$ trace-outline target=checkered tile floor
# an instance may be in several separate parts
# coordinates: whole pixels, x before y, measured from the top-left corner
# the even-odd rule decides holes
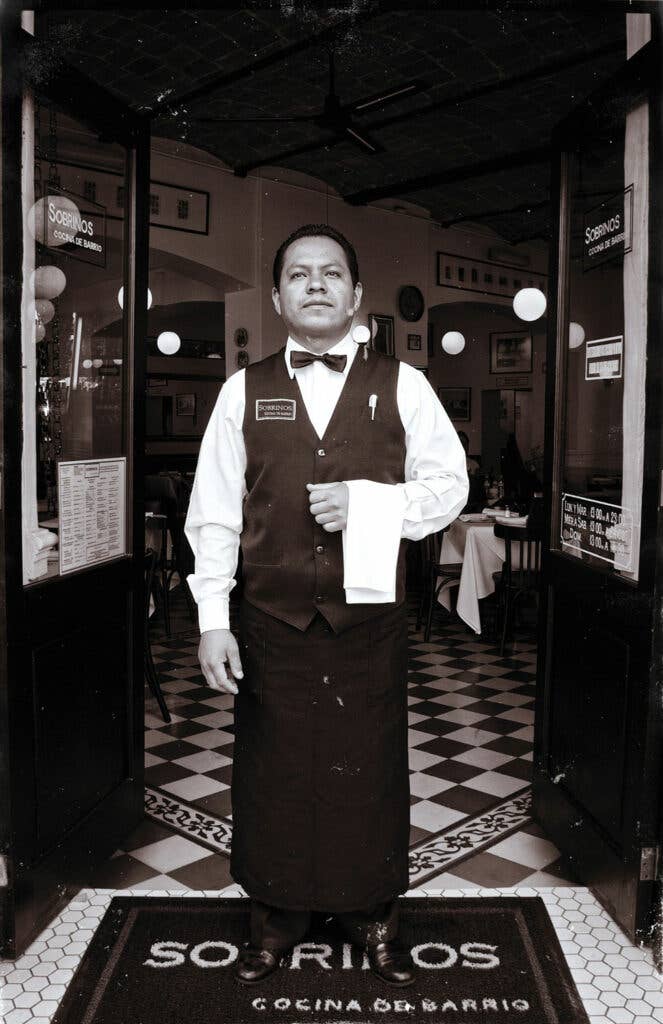
[[[539,895],[545,902],[591,1024],[663,1024],[663,977],[656,972],[650,950],[632,945],[587,888],[575,885],[566,874],[557,850],[531,818],[529,792],[531,758],[535,653],[532,643],[517,641],[508,658],[455,624],[439,627],[426,645],[411,623],[409,691],[412,812],[409,896]],[[233,745],[232,698],[204,688],[196,656],[198,633],[174,593],[171,638],[165,638],[153,622],[153,648],[174,722],[166,727],[151,696],[146,700],[146,818],[116,853],[16,962],[0,962],[0,1019],[7,1024],[49,1024],[112,895],[117,890],[138,895],[169,895],[185,890],[200,895],[244,896],[228,871],[232,823],[229,792]]]
[[[411,610],[408,688],[411,810],[411,881],[421,884],[492,886],[572,884],[557,850],[531,818],[529,796],[532,756],[536,651],[533,642],[517,640],[508,656],[501,659],[498,648],[478,638],[457,621],[437,625],[428,644],[416,630]],[[175,590],[171,639],[164,636],[157,619],[153,624],[152,649],[173,721],[166,726],[151,695],[147,699],[145,751],[148,818],[92,880],[98,886],[167,885],[218,890],[232,883],[227,865],[232,823],[230,796],[233,744],[233,697],[206,688],[196,655],[199,636]],[[463,844],[455,842],[462,829]]]

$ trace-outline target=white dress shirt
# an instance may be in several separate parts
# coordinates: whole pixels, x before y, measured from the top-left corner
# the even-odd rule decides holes
[[[238,371],[223,384],[203,437],[184,531],[195,555],[195,572],[186,577],[198,606],[200,632],[229,627],[228,596],[234,584],[243,519],[243,500],[247,492],[245,480],[247,461],[242,428],[245,403],[245,370]],[[452,424],[424,374],[407,363],[399,363],[397,405],[405,433],[405,483],[376,486],[390,488],[401,512],[400,537],[417,540],[450,524],[467,502],[468,486],[465,453]],[[348,356],[344,372],[333,371],[319,360],[295,370],[290,365],[290,351],[305,348],[289,337],[284,354],[289,377],[295,376],[312,426],[322,439],[350,370],[359,347],[349,334],[328,351]],[[373,520],[377,525],[384,511],[380,504],[372,509]],[[359,587],[353,597],[345,590],[349,600],[362,600]],[[384,595],[370,601],[395,599]]]

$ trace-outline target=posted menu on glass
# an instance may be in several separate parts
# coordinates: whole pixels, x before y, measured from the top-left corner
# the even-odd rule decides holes
[[[58,463],[60,574],[66,573],[118,557],[126,553],[125,505],[126,487],[126,457],[95,460],[83,460]]]

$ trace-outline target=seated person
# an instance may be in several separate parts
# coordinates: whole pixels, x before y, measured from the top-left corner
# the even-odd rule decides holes
[[[486,502],[484,487],[484,476],[479,462],[469,455],[469,437],[464,431],[459,431],[458,436],[465,451],[466,457],[466,465],[469,482],[469,489],[468,500],[461,513],[481,512]]]

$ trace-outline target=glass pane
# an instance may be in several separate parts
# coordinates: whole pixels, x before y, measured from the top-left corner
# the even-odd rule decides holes
[[[641,103],[618,115],[614,109],[607,112],[597,135],[569,157],[569,311],[564,343],[568,345],[566,378],[561,398],[565,412],[559,495],[559,529],[554,541],[564,552],[594,566],[637,579],[644,428],[647,279],[647,104]]]
[[[24,135],[22,177],[24,221],[23,311],[24,399],[23,505],[24,509],[24,579],[26,583],[122,556],[126,551],[127,500],[124,396],[126,365],[123,313],[117,296],[122,287],[126,197],[126,149],[105,140],[43,97],[26,95],[23,112]]]

